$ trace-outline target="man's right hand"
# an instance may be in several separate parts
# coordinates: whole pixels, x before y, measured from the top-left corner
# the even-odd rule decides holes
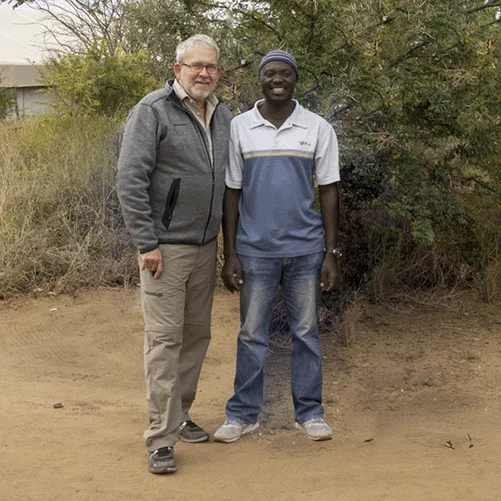
[[[231,256],[233,257],[225,258],[225,261],[222,272],[222,276],[225,287],[231,292],[238,292],[243,282],[242,267],[240,262],[236,256]]]
[[[161,276],[162,272],[162,257],[159,249],[158,248],[154,250],[140,255],[141,259],[141,270],[147,270],[153,273],[153,278],[157,279]]]

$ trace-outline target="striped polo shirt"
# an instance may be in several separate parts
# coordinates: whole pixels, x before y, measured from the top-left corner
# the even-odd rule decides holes
[[[237,233],[236,250],[239,254],[256,257],[295,257],[321,252],[324,247],[322,218],[313,208],[315,196],[314,183],[325,185],[339,181],[339,158],[337,138],[333,129],[327,121],[304,108],[295,100],[295,110],[279,129],[262,117],[258,107],[265,101],[259,100],[253,109],[234,118],[231,124],[230,157],[229,166],[226,172],[226,185],[230,188],[242,190],[239,205],[239,220]]]

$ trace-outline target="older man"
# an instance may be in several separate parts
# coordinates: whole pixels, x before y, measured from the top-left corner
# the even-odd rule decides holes
[[[191,419],[189,412],[195,397],[199,375],[210,339],[210,321],[215,279],[217,236],[221,221],[225,171],[228,161],[229,126],[232,114],[212,93],[221,73],[218,63],[220,49],[210,37],[198,34],[179,44],[176,51],[175,80],[167,81],[165,88],[147,95],[135,107],[127,119],[118,167],[117,189],[127,227],[139,251],[141,294],[145,326],[144,361],[150,426],[144,435],[149,457],[149,470],[153,473],[171,473],[176,471],[173,448],[178,438],[191,443],[207,441],[209,435]]]
[[[333,433],[323,417],[322,396],[322,371],[317,321],[317,312],[320,290],[332,290],[338,279],[338,231],[339,209],[337,182],[339,178],[337,138],[332,128],[324,119],[305,109],[293,98],[298,72],[296,61],[288,52],[277,50],[267,54],[260,63],[259,79],[264,97],[249,111],[235,118],[231,126],[230,165],[227,172],[223,227],[225,243],[224,283],[230,291],[240,290],[241,329],[238,337],[236,374],[233,395],[226,404],[226,421],[214,435],[217,441],[232,442],[257,429],[263,396],[263,366],[267,350],[269,323],[278,287],[282,288],[292,336],[291,385],[296,426],[314,440],[329,440]],[[313,208],[315,197],[314,178],[319,186],[320,215]]]

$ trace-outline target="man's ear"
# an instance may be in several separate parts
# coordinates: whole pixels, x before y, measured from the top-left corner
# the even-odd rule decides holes
[[[180,73],[181,73],[182,63],[178,62],[176,62],[174,66],[174,73],[176,78],[179,79]]]

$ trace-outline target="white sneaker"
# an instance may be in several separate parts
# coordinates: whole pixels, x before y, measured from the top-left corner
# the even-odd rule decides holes
[[[254,432],[259,426],[258,422],[249,424],[245,423],[240,423],[233,420],[227,419],[223,425],[214,433],[214,437],[215,441],[229,443],[233,442],[237,440],[243,435]]]
[[[302,430],[306,432],[307,436],[311,439],[315,441],[328,440],[332,438],[332,430],[323,418],[315,418],[306,421],[302,423],[296,422],[295,427]]]

